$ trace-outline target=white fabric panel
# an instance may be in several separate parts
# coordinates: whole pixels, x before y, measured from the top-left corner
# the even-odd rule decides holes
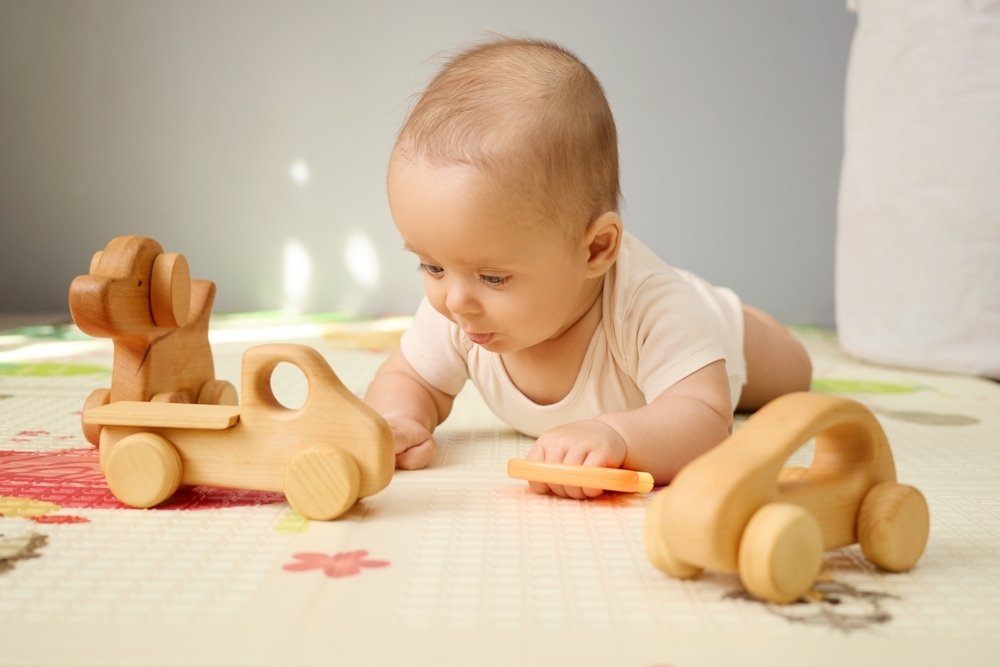
[[[839,336],[845,350],[869,361],[932,370],[972,373],[1000,379],[1000,0],[860,0],[850,4],[859,14],[846,82],[845,149],[839,200],[836,273],[836,313]]]

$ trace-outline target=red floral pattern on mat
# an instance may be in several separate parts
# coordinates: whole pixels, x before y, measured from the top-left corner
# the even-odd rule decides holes
[[[97,448],[87,447],[42,453],[28,452],[0,451],[0,496],[22,497],[54,503],[63,507],[97,509],[117,509],[125,507],[111,492],[100,468]],[[227,489],[199,486],[181,488],[173,497],[157,507],[161,509],[208,509],[276,503],[284,501],[283,493]]]
[[[72,515],[51,515],[47,516],[28,517],[33,521],[40,524],[67,524],[90,523],[90,520],[84,517]]]
[[[63,435],[55,435],[48,431],[43,429],[25,429],[17,432],[9,441],[10,444],[25,444],[47,436],[59,441],[64,441],[77,438],[79,436]]]
[[[333,554],[310,552],[301,552],[292,555],[298,561],[282,566],[285,571],[299,572],[322,569],[326,576],[331,578],[349,576],[360,574],[363,568],[382,568],[390,565],[390,561],[369,559],[367,557],[369,552],[364,549]]]

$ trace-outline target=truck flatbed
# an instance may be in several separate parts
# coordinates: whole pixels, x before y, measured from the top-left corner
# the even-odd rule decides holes
[[[104,426],[123,426],[222,430],[233,427],[239,420],[241,406],[129,401],[116,401],[106,405],[86,410],[83,416],[83,423]]]

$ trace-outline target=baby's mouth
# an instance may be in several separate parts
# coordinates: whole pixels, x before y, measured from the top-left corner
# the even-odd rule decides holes
[[[491,341],[493,337],[493,333],[474,333],[466,332],[466,335],[471,342],[478,345],[483,345],[487,344]]]

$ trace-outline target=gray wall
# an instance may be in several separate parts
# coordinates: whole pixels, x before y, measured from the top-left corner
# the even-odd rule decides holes
[[[413,97],[436,70],[442,52],[483,39],[489,32],[554,39],[576,52],[603,81],[619,125],[626,226],[672,263],[736,289],[746,299],[789,321],[832,325],[835,206],[842,146],[842,106],[847,57],[855,21],[840,2],[704,0],[649,1],[526,0],[266,2],[93,2],[0,0],[0,311],[62,310],[69,280],[86,270],[91,253],[119,233],[150,235],[188,258],[194,275],[219,284],[216,312],[262,309],[408,314],[421,296],[415,261],[403,252],[390,221],[384,194],[384,168],[393,137]],[[309,279],[287,267],[300,265],[308,257]]]

